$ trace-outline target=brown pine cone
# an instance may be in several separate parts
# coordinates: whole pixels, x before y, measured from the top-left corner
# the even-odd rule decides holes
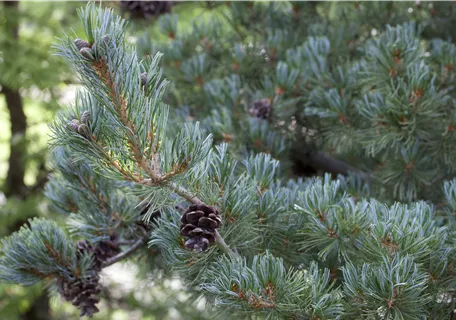
[[[81,241],[77,241],[76,245],[77,251],[77,258],[80,260],[85,253],[93,254],[93,250],[94,250],[93,246],[86,240],[79,240]]]
[[[110,240],[104,240],[99,242],[96,246],[94,250],[94,255],[96,259],[97,263],[97,264],[100,268],[100,270],[104,262],[120,253],[121,251],[119,247],[115,242],[115,238],[113,237],[112,236]]]
[[[99,295],[101,292],[101,287],[99,283],[99,276],[98,272],[91,272],[90,276],[86,276],[84,279],[76,278],[74,280],[70,281],[60,278],[57,281],[59,292],[66,301],[69,301],[80,310],[80,316],[86,316],[90,317],[99,310],[95,305],[100,301]]]
[[[272,108],[271,105],[271,100],[266,98],[267,99],[262,99],[254,101],[249,111],[251,115],[257,118],[263,119],[267,120],[270,116]]]
[[[77,277],[70,279],[58,278],[57,283],[59,292],[66,301],[69,301],[80,310],[80,316],[86,316],[90,317],[99,310],[96,306],[100,299],[99,296],[101,292],[101,286],[99,283],[99,274],[102,268],[102,264],[108,259],[120,253],[120,249],[114,241],[116,237],[111,237],[111,240],[103,240],[93,245],[86,240],[81,240],[76,243],[77,256],[78,262],[86,254],[93,256],[93,263],[90,269],[86,271],[85,277]]]
[[[154,16],[157,17],[160,15],[170,12],[172,5],[172,1],[120,1],[120,5],[123,11],[129,13],[132,18],[141,19],[149,19]]]
[[[188,238],[185,243],[185,248],[198,252],[206,251],[210,243],[215,243],[215,230],[220,227],[222,219],[217,209],[213,207],[202,204],[203,205],[191,205],[183,214],[181,220],[182,223],[180,229],[180,234]]]
[[[71,303],[80,310],[80,316],[86,316],[90,317],[99,310],[96,305],[100,300],[99,295],[101,292],[101,287],[99,283],[99,273],[101,269],[101,265],[99,263],[97,258],[95,257],[91,270],[88,270],[84,278],[76,277],[72,280],[61,278],[56,279],[59,292],[63,298]],[[77,255],[77,259],[80,260],[86,253],[93,255],[96,250],[87,240],[81,240],[76,243]]]
[[[97,271],[100,271],[104,262],[110,258],[120,253],[121,251],[119,247],[115,242],[115,238],[113,235],[110,240],[103,240],[94,245],[92,245],[86,240],[77,241],[78,259],[80,259],[84,253],[88,253],[94,257],[93,266],[92,268]]]

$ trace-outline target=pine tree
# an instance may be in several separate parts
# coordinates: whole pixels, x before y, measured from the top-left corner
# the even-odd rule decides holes
[[[281,160],[284,167],[294,163],[296,173],[301,174],[304,166],[314,172],[330,172],[336,175],[356,172],[358,178],[371,185],[371,195],[386,201],[443,200],[440,186],[443,180],[455,176],[451,161],[453,152],[451,98],[453,44],[442,40],[450,40],[451,13],[455,6],[451,3],[375,2],[371,3],[253,2],[234,2],[223,8],[216,8],[208,19],[198,19],[190,30],[179,30],[179,17],[175,14],[162,16],[158,22],[164,36],[173,35],[164,41],[146,30],[137,43],[142,56],[164,51],[164,74],[173,83],[164,98],[168,104],[179,107],[182,115],[197,120],[205,118],[203,128],[214,135],[214,140],[227,142],[244,157],[249,151],[266,152]]]
[[[273,154],[247,148],[248,152],[217,138],[217,130],[213,136],[197,122],[186,122],[171,114],[165,101],[168,83],[160,66],[161,53],[140,61],[132,45],[126,40],[125,21],[108,10],[89,5],[79,13],[86,32],[85,37],[69,36],[61,39],[55,50],[79,76],[84,89],[77,95],[74,107],[60,114],[52,126],[52,142],[55,173],[47,187],[47,196],[68,218],[68,233],[51,220],[33,219],[18,232],[3,240],[0,258],[0,280],[28,285],[41,281],[49,283],[87,317],[95,314],[100,296],[99,275],[103,268],[133,255],[146,256],[159,249],[161,259],[181,277],[195,297],[201,295],[214,305],[214,316],[227,316],[312,319],[447,319],[455,306],[455,239],[456,181],[443,183],[444,204],[435,206],[425,201],[389,204],[363,196],[363,184],[350,178],[332,179],[330,175],[306,180],[288,179],[280,173],[280,163]],[[367,57],[374,59],[381,48],[391,49],[388,40],[398,45],[405,43],[396,58],[415,61],[422,58],[413,49],[417,42],[413,24],[390,29],[376,41],[369,42]],[[301,74],[279,60],[272,69],[276,77],[263,82],[279,99],[294,90],[294,82]],[[327,39],[311,38],[301,50],[305,55],[303,67],[324,85],[324,77],[318,78],[326,63],[309,49],[329,50]],[[206,89],[204,55],[181,63],[187,82],[200,90]],[[377,73],[375,94],[382,95],[388,88],[388,78],[380,72],[387,65],[379,62],[359,66],[360,71]],[[311,87],[311,99],[336,100],[346,96],[345,91]],[[228,97],[239,80],[233,77],[225,80],[234,86],[214,85],[223,95],[210,95],[216,103],[219,96]],[[253,96],[247,110],[265,108],[267,96]],[[216,111],[210,124],[216,128],[224,114]],[[278,32],[265,32],[270,39],[289,39]],[[267,61],[275,60],[278,52],[270,49]],[[280,23],[281,11],[270,11]],[[173,17],[166,16],[167,26],[173,26]],[[268,118],[254,120],[270,126]],[[287,105],[273,101],[272,107]],[[280,131],[275,126],[276,136],[282,139]],[[342,80],[344,69],[338,68]],[[408,69],[397,70],[406,74]]]

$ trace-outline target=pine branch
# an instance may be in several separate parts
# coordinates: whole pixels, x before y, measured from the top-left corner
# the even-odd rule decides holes
[[[118,86],[112,78],[107,66],[102,58],[100,61],[94,64],[94,68],[100,77],[108,87],[111,93],[111,100],[122,124],[126,126],[130,132],[128,135],[129,142],[129,146],[134,155],[134,157],[138,164],[148,175],[154,182],[158,182],[161,180],[161,176],[147,164],[139,147],[139,144],[136,138],[136,131],[134,126],[128,118],[127,111],[127,103],[125,99],[118,91]]]
[[[165,187],[166,186],[185,199],[190,202],[194,204],[203,204],[203,201],[201,200],[197,197],[192,194],[187,190],[185,188],[174,183],[165,183]]]
[[[226,254],[230,257],[233,258],[240,258],[240,256],[232,250],[231,249],[226,243],[219,233],[218,230],[215,230],[216,239],[216,243],[219,248]]]
[[[203,202],[197,197],[188,192],[185,188],[174,183],[167,182],[168,175],[161,175],[156,169],[152,169],[151,167],[144,158],[143,153],[139,148],[139,144],[136,138],[136,131],[135,127],[128,118],[127,111],[127,101],[122,97],[118,91],[118,85],[116,85],[109,72],[106,65],[102,59],[100,62],[94,65],[95,70],[104,81],[112,93],[111,98],[117,112],[122,123],[129,129],[130,133],[128,136],[130,149],[132,150],[135,159],[137,163],[147,174],[150,178],[150,180],[138,181],[139,183],[148,182],[152,185],[156,185],[158,184],[167,187],[188,201],[195,204],[202,204]],[[116,162],[109,159],[113,165]],[[116,167],[119,171],[119,167],[117,164]]]
[[[369,179],[370,175],[355,168],[342,161],[335,159],[329,157],[322,152],[318,152],[310,154],[311,165],[326,172],[329,172],[335,174],[341,174],[346,175],[351,172],[355,173],[364,179]]]
[[[280,164],[272,151],[283,150],[281,133],[271,134],[271,127],[258,119],[246,121],[246,141],[269,153],[246,156],[239,167],[224,146],[213,149],[208,137],[205,141],[200,126],[187,125],[178,133],[168,122],[168,109],[162,102],[164,84],[160,81],[161,71],[156,65],[138,61],[137,56],[125,42],[124,21],[101,9],[96,11],[93,6],[83,13],[88,41],[76,40],[83,48],[76,48],[70,39],[63,41],[59,51],[80,75],[89,94],[76,102],[76,123],[64,119],[55,131],[60,143],[70,146],[72,153],[86,159],[90,168],[96,168],[124,187],[117,192],[124,195],[133,188],[148,205],[150,211],[161,210],[149,244],[160,249],[161,258],[193,285],[200,284],[206,297],[212,297],[216,305],[251,316],[323,319],[356,318],[361,314],[378,317],[384,312],[398,319],[430,313],[427,303],[439,299],[437,292],[452,295],[453,229],[441,227],[434,218],[433,208],[423,203],[389,206],[376,201],[351,197],[348,189],[363,189],[363,183],[347,177],[335,182],[330,175],[306,181],[283,181],[279,171]],[[275,116],[285,109],[290,95],[313,91],[303,100],[314,99],[313,106],[302,105],[327,120],[328,129],[326,133],[336,149],[364,148],[353,139],[356,121],[367,116],[377,122],[375,109],[352,107],[351,95],[358,97],[358,91],[350,92],[352,73],[346,76],[344,67],[337,69],[337,77],[329,66],[330,40],[309,39],[301,49],[286,53],[281,47],[289,41],[290,30],[263,29],[258,41],[271,63],[264,73],[264,88],[257,98],[274,95]],[[247,84],[243,75],[220,81],[218,86],[209,83],[211,54],[197,52],[191,57],[176,55],[183,63],[182,71],[189,81],[179,91],[198,85],[212,91],[209,98],[211,104],[224,106],[209,119],[209,132],[214,128],[219,136],[239,128],[231,114],[250,93],[243,92]],[[86,249],[97,257],[100,269],[127,258],[142,247],[148,236],[144,231],[139,239],[133,226],[138,217],[132,209],[131,219],[111,221],[111,217],[93,214],[90,206],[81,201],[78,225],[87,230],[88,239],[92,230],[109,235],[115,225],[115,237],[94,246],[86,242]],[[352,167],[317,153],[312,161],[333,171],[347,173]],[[387,157],[389,162],[407,160],[406,176],[422,156],[404,151],[402,158]],[[175,198],[193,203],[182,214],[168,207]],[[274,20],[276,4],[254,6],[255,14],[267,13]],[[416,44],[415,35],[390,32],[391,39],[409,38]],[[88,109],[94,115],[91,121],[81,124],[81,111]],[[403,57],[395,54],[387,58],[396,68]],[[391,78],[387,69],[381,80],[383,89]],[[239,12],[248,27],[250,13]],[[48,249],[46,254],[58,262],[61,258]],[[335,287],[337,277],[346,293]],[[370,107],[386,107],[379,103],[372,104],[363,100]],[[420,92],[412,93],[414,107]],[[380,72],[372,60],[371,71]],[[450,303],[445,302],[436,307],[448,308]],[[223,238],[218,232],[223,219]],[[385,141],[389,140],[395,132],[388,132]],[[284,6],[282,18],[289,18]],[[323,273],[318,269],[319,265],[327,267]],[[349,302],[355,302],[356,308],[350,309]],[[118,243],[123,243],[125,250],[121,252]],[[103,245],[116,244],[114,250]],[[403,283],[394,283],[394,279],[404,279]],[[194,46],[184,41],[184,48]],[[411,62],[418,57],[412,52]],[[350,114],[361,110],[366,114]],[[102,188],[108,194],[109,185]],[[290,61],[281,60],[285,54]],[[456,194],[453,188],[446,193]],[[406,137],[406,129],[399,134]],[[430,286],[429,275],[435,285]]]
[[[21,229],[10,236],[2,240],[2,247],[3,255],[0,259],[0,280],[27,285],[33,284],[45,278],[51,278],[60,277],[66,279],[72,278],[78,269],[84,269],[88,265],[80,264],[77,260],[74,244],[61,228],[53,221],[35,218],[29,220],[30,227],[26,226],[21,227]]]
[[[304,165],[309,164],[312,168],[326,172],[336,175],[340,174],[345,175],[349,174],[350,172],[354,173],[362,178],[362,179],[367,180],[373,176],[368,173],[362,171],[350,165],[343,161],[329,157],[324,153],[320,151],[318,152],[309,152],[308,150],[304,149],[298,145],[293,146],[293,157],[295,160],[300,162]]]
[[[146,243],[146,239],[147,238],[143,237],[139,239],[131,246],[117,255],[108,259],[103,263],[102,267],[105,268],[126,258],[137,250],[142,247],[142,245]]]

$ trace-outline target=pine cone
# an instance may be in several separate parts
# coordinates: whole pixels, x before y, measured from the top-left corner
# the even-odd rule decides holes
[[[94,253],[95,258],[101,270],[101,268],[102,264],[110,258],[115,256],[121,252],[121,251],[118,245],[113,241],[113,237],[111,240],[101,241],[99,242],[95,248]]]
[[[102,38],[101,38],[104,44],[108,45],[110,43],[111,39],[110,35],[106,34],[107,35],[102,36]]]
[[[59,292],[66,301],[69,301],[80,310],[80,317],[85,316],[92,317],[94,313],[98,312],[98,308],[94,305],[100,301],[99,295],[101,292],[101,288],[99,284],[99,273],[101,269],[101,265],[94,258],[94,263],[91,270],[88,270],[84,278],[80,278],[78,277],[73,280],[69,280],[62,278],[58,278],[57,283]],[[95,249],[88,241],[84,240],[82,241],[78,241],[76,245],[77,249],[77,259],[80,260],[86,253],[93,255]]]
[[[81,124],[80,123],[77,119],[74,119],[69,122],[68,121],[68,125],[73,131],[78,132],[78,128]]]
[[[81,240],[76,243],[77,253],[77,258],[80,260],[85,253],[93,254],[94,249],[93,248],[91,244],[86,240]]]
[[[83,124],[87,124],[90,119],[90,112],[89,110],[85,110],[82,114],[81,117],[81,121]]]
[[[86,138],[89,138],[90,137],[89,130],[86,124],[80,124],[78,127],[77,132],[81,135]]]
[[[142,86],[146,86],[148,80],[148,76],[147,72],[145,72],[140,75],[141,81]]]
[[[87,139],[91,139],[91,135],[88,128],[87,124],[90,119],[90,112],[91,111],[85,110],[81,116],[81,119],[82,123],[80,122],[76,119],[71,120],[68,124],[68,125],[71,129]]]
[[[74,40],[74,42],[76,46],[79,49],[77,50],[81,50],[83,48],[90,48],[90,46],[88,42],[84,40],[80,39],[79,40],[78,38]]]
[[[271,113],[272,108],[271,107],[271,100],[266,98],[267,99],[262,99],[254,101],[252,106],[249,111],[251,115],[257,118],[264,119],[268,119]]]
[[[215,243],[215,230],[220,227],[222,219],[218,211],[213,207],[202,204],[203,205],[191,205],[183,214],[181,220],[182,223],[180,229],[180,233],[184,236],[189,238],[185,243],[185,248],[198,252],[206,251],[210,243]]]
[[[80,49],[80,52],[82,56],[89,60],[94,60],[95,58],[93,54],[94,53],[92,49],[91,48],[83,47],[84,48]]]
[[[78,258],[82,257],[83,253],[88,253],[94,257],[94,261],[93,270],[101,271],[102,266],[104,262],[108,260],[109,258],[113,257],[121,252],[120,247],[114,242],[115,238],[113,235],[110,240],[103,240],[99,242],[94,246],[90,244],[87,240],[82,240],[77,242]]]
[[[93,264],[90,270],[87,271],[84,278],[78,277],[72,280],[68,280],[63,278],[58,278],[57,283],[59,292],[66,301],[69,301],[80,310],[80,317],[85,316],[92,317],[94,313],[99,311],[95,305],[100,301],[99,295],[101,292],[101,287],[99,283],[99,274],[102,268],[102,264],[108,259],[116,255],[120,252],[120,248],[115,243],[111,237],[111,240],[101,241],[94,246],[90,244],[87,240],[81,240],[76,243],[77,253],[77,259],[80,260],[86,254],[92,255],[94,257]]]
[[[171,7],[172,5],[172,1],[120,1],[120,5],[123,11],[129,12],[132,18],[149,19],[153,16],[157,17],[158,16],[170,12]]]
[[[95,271],[90,273],[90,276],[85,277],[84,279],[78,278],[72,281],[68,281],[60,277],[57,281],[59,292],[67,302],[69,301],[80,310],[80,317],[85,316],[92,317],[94,313],[98,312],[98,308],[94,305],[100,301],[99,295],[101,292],[101,287],[99,284],[99,273]]]

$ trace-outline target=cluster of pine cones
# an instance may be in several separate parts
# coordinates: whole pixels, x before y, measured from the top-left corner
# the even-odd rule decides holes
[[[116,243],[114,237],[109,240],[101,241],[94,245],[90,244],[87,240],[82,240],[77,242],[77,256],[78,262],[86,256],[91,256],[93,260],[91,268],[84,273],[84,277],[76,277],[70,280],[61,277],[57,279],[57,284],[59,292],[65,300],[70,302],[80,310],[80,317],[85,316],[92,317],[94,313],[99,311],[96,305],[100,300],[101,286],[99,283],[100,276],[99,275],[105,262],[110,258],[115,256],[121,252],[120,248]],[[182,214],[180,232],[184,236],[188,238],[185,242],[185,247],[190,250],[197,252],[206,251],[210,244],[214,243],[216,239],[216,229],[221,226],[222,219],[217,209],[213,207],[202,204],[197,205],[195,204],[189,206],[187,210]],[[153,218],[157,218],[161,214],[157,211],[152,214]],[[143,210],[144,214],[148,209],[147,207]]]
[[[82,120],[80,121],[76,119],[72,119],[68,124],[69,127],[74,131],[78,133],[84,137],[88,139],[90,139],[90,133],[88,127],[88,123],[90,119],[90,112],[89,110],[85,110],[82,114],[80,119]]]
[[[171,8],[173,4],[172,1],[120,1],[120,5],[122,10],[129,13],[132,18],[141,19],[149,19],[152,17],[156,17],[163,14],[170,12]]]
[[[103,263],[113,256],[117,255],[121,251],[114,241],[101,241],[93,246],[86,240],[77,241],[77,256],[78,260],[82,259],[85,255],[90,254],[93,258],[92,268],[86,272],[84,278],[78,277],[72,280],[61,278],[57,279],[57,284],[59,292],[66,301],[69,301],[80,310],[80,317],[85,316],[92,317],[93,314],[99,311],[96,305],[100,299],[101,287],[99,283],[99,274],[102,268]]]

